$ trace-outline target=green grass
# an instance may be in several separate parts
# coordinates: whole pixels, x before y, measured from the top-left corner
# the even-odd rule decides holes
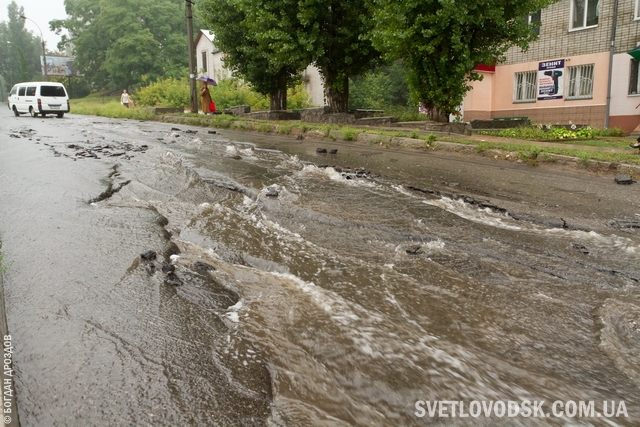
[[[343,129],[342,127],[342,136],[344,140],[348,141],[352,141],[357,139],[357,134],[360,133],[357,129],[352,128],[348,127],[344,127]]]
[[[0,253],[0,274],[3,274],[1,273],[6,272],[13,262],[6,264],[5,265],[3,255],[4,254]]]
[[[102,97],[94,96],[76,100],[70,100],[71,113],[76,114],[91,115],[116,118],[123,118],[147,120],[155,119],[154,110],[150,108],[145,108],[137,107],[127,108],[120,104],[119,97]]]
[[[413,131],[378,131],[370,129],[361,129],[333,124],[312,124],[297,122],[280,122],[258,121],[224,114],[207,116],[196,114],[166,115],[162,117],[155,117],[152,109],[136,107],[127,109],[119,104],[119,96],[106,96],[92,95],[82,99],[72,100],[72,113],[131,119],[158,120],[175,123],[222,128],[228,128],[245,131],[274,132],[274,127],[279,134],[290,134],[293,128],[298,128],[304,133],[311,131],[319,131],[324,137],[328,137],[331,130],[341,130],[344,140],[355,141],[359,132],[383,136],[411,138],[425,140],[424,149],[431,148],[435,140],[477,146],[477,152],[481,154],[491,150],[500,150],[506,153],[513,153],[520,159],[533,165],[554,160],[551,154],[556,154],[576,157],[586,162],[592,160],[619,163],[640,164],[640,155],[633,153],[614,153],[568,147],[549,147],[533,144],[518,144],[514,142],[482,142],[463,137],[438,137],[433,134],[426,134]],[[554,143],[588,146],[619,148],[627,148],[630,139],[617,137],[620,133],[618,129],[606,130],[590,129],[590,139],[555,139]],[[549,133],[535,127],[522,127],[509,134],[512,138],[532,140],[539,139],[540,135],[549,137]],[[380,144],[373,141],[371,145]],[[275,122],[279,126],[272,126]],[[557,134],[564,133],[564,129]]]
[[[546,130],[534,125],[532,126],[521,126],[514,128],[491,131],[481,131],[480,134],[527,140],[561,140],[584,139],[591,139],[601,137],[619,137],[623,136],[623,132],[620,128],[605,129],[585,128],[573,130],[569,130],[562,127],[553,127]]]
[[[266,133],[270,133],[272,129],[270,124],[266,123],[258,123],[260,124],[256,124],[255,129],[256,131]]]
[[[481,142],[460,138],[451,138],[456,140],[450,142],[455,142],[469,144],[477,144],[477,151],[480,153],[485,153],[489,150],[493,149],[501,150],[505,152],[515,152],[519,158],[530,163],[533,158],[538,162],[549,158],[548,154],[556,154],[579,158],[585,163],[591,160],[616,163],[636,164],[640,165],[640,156],[636,154],[616,153],[598,151],[574,149],[569,149],[553,147],[544,147],[533,145],[526,145],[511,143],[487,142]],[[445,138],[438,138],[442,140]]]

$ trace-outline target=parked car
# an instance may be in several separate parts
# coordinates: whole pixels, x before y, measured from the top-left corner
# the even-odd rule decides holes
[[[56,114],[58,118],[62,118],[64,114],[70,111],[70,107],[68,95],[66,89],[63,84],[55,82],[27,82],[14,85],[8,97],[8,107],[13,111],[15,116],[27,113],[36,118],[38,114],[45,116],[48,114]]]

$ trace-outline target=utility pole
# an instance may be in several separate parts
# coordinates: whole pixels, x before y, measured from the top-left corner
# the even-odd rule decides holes
[[[43,66],[44,80],[46,81],[50,80],[48,79],[47,62],[46,57],[45,42],[42,30],[36,22],[29,18],[24,15],[21,15],[20,18],[24,20],[28,20],[35,24],[36,26],[39,30],[41,34],[42,51],[43,57]]]
[[[196,65],[195,61],[193,33],[192,14],[192,8],[193,0],[185,0],[186,4],[187,34],[188,39],[189,69],[190,92],[191,112],[196,114],[198,111],[197,95],[196,84]]]
[[[609,62],[607,93],[605,112],[605,125],[604,127],[608,129],[610,124],[611,96],[612,90],[612,82],[613,62],[615,50],[615,42],[617,25],[618,9],[619,0],[614,0],[613,13],[610,42]]]

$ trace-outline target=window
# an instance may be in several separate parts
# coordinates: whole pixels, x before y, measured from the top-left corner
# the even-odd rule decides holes
[[[571,15],[571,29],[579,29],[591,27],[598,25],[600,2],[599,0],[572,0],[571,7],[572,10]]]
[[[40,91],[41,96],[46,97],[44,96],[51,97],[65,97],[66,95],[64,88],[65,87],[59,86],[43,86],[45,85],[41,86]]]
[[[527,71],[525,72],[519,72],[515,73],[513,98],[513,102],[535,102],[536,98],[537,80],[537,71]]]
[[[629,89],[628,94],[631,95],[640,94],[640,85],[639,66],[640,62],[639,60],[631,59],[630,66],[630,74]]]
[[[202,68],[206,73],[207,69],[207,53],[208,52],[204,51],[201,53],[202,59]]]
[[[538,11],[525,17],[525,23],[528,25],[533,24],[537,24],[533,29],[533,31],[536,35],[540,35],[540,27],[539,23],[541,23],[541,10],[538,10]]]
[[[640,10],[639,5],[640,7],[640,1],[638,0],[636,0],[635,3],[635,11],[634,18],[635,20],[639,20],[640,18]]]
[[[10,95],[16,95],[18,87],[17,89],[17,87],[13,87],[10,93]]]
[[[19,96],[23,96],[25,95],[26,87],[19,87],[19,91],[18,94]]]
[[[566,99],[587,99],[592,98],[593,94],[594,64],[586,64],[588,65],[583,65],[568,67],[568,80],[566,93],[567,93]]]
[[[36,87],[34,86],[32,87],[27,87],[26,91],[26,95],[29,96],[35,96],[36,94]]]

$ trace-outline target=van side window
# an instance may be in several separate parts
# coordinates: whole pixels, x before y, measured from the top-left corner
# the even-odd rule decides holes
[[[36,94],[36,88],[35,86],[33,87],[27,87],[26,91],[26,95],[29,96],[35,96]]]
[[[59,86],[47,86],[43,85],[40,89],[40,95],[43,97],[65,97],[66,95],[64,88],[65,87]]]
[[[19,90],[18,95],[20,96],[24,96],[25,94],[25,92],[26,88],[24,87],[19,87]]]
[[[13,87],[10,93],[10,95],[16,95],[18,88],[19,87]]]

